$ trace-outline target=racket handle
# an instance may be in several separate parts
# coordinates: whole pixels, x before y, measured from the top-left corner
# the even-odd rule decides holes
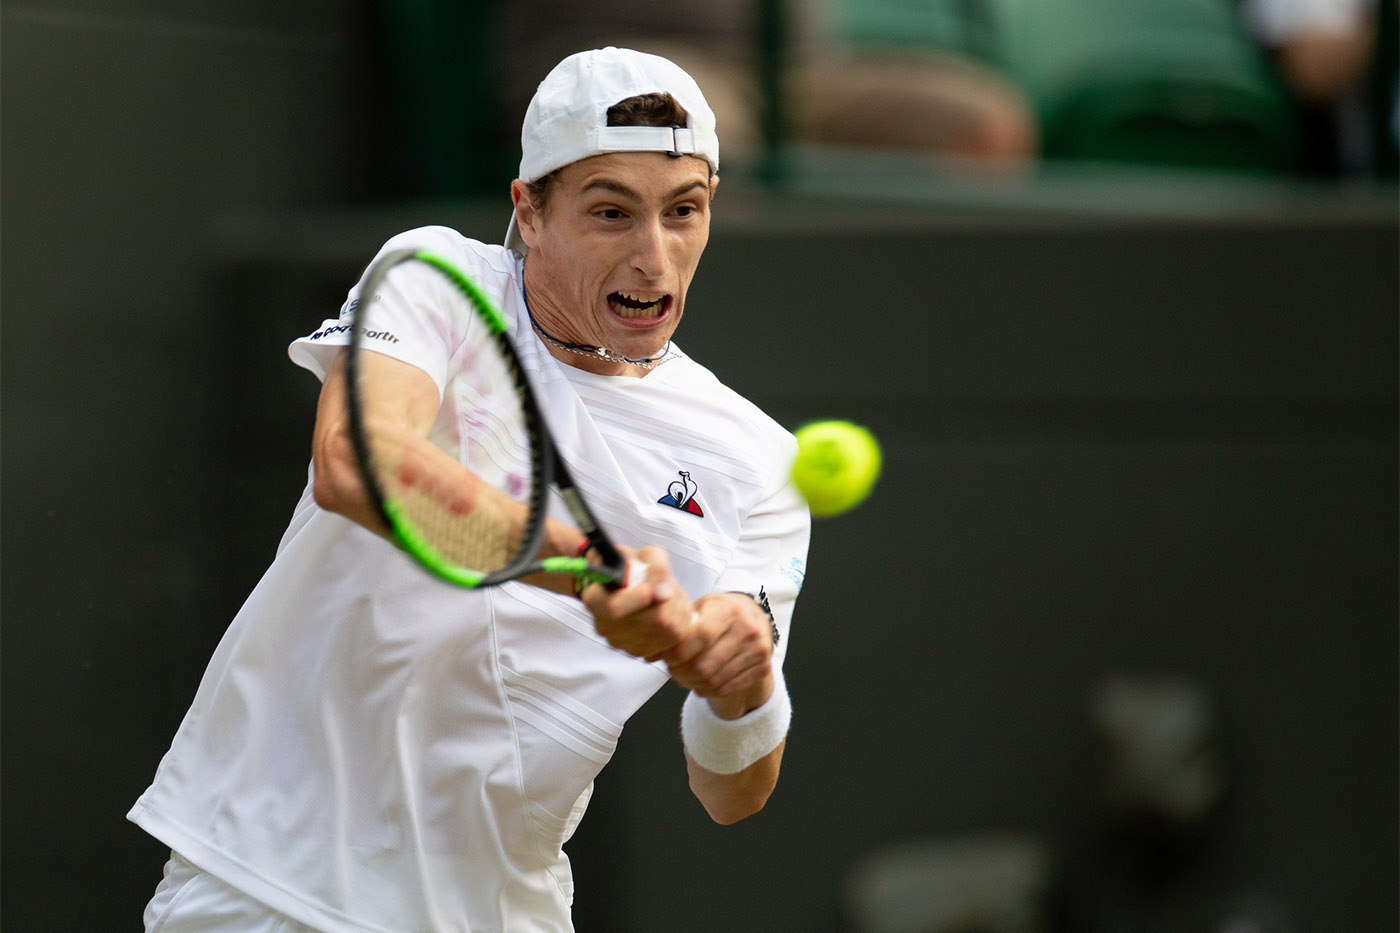
[[[649,568],[646,563],[635,558],[629,558],[625,566],[624,578],[621,583],[621,588],[626,588],[646,579]]]

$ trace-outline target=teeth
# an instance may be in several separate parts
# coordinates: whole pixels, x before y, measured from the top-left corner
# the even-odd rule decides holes
[[[660,313],[662,308],[658,306],[663,304],[666,298],[666,294],[622,292],[615,292],[608,297],[609,304],[613,311],[623,317],[636,317],[653,316]]]

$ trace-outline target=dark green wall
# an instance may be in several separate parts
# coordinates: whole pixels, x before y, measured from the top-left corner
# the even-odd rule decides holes
[[[1397,659],[1396,238],[1393,225],[1292,226],[1239,219],[979,227],[930,221],[924,229],[743,231],[716,240],[698,290],[735,328],[694,319],[687,345],[791,424],[812,417],[849,416],[873,426],[887,447],[887,471],[873,499],[855,514],[815,524],[810,574],[790,645],[795,724],[783,782],[767,813],[732,837],[710,827],[685,796],[667,739],[633,728],[619,771],[594,804],[622,824],[605,840],[635,872],[597,874],[616,905],[609,929],[654,929],[672,908],[667,879],[705,877],[740,896],[705,901],[712,928],[834,930],[843,871],[872,846],[976,832],[1021,832],[1042,840],[1059,864],[1070,930],[1204,930],[1245,897],[1273,903],[1304,929],[1395,928]],[[1230,789],[1216,834],[1150,897],[1114,869],[1092,801],[1095,755],[1089,708],[1095,689],[1114,675],[1186,678],[1212,697],[1224,737]],[[644,711],[645,724],[664,736],[678,698]],[[714,845],[686,845],[690,831]]]
[[[210,368],[235,324],[210,277],[218,229],[244,213],[345,201],[360,190],[361,160],[344,156],[362,105],[357,58],[364,30],[361,12],[338,0],[297,3],[233,0],[193,5],[167,0],[21,0],[0,11],[0,83],[3,87],[3,278],[0,282],[3,392],[3,768],[3,895],[0,922],[10,930],[131,930],[161,875],[162,850],[123,819],[165,749],[228,615],[224,578],[242,567],[215,521],[231,494],[213,445],[221,438],[222,387]]]
[[[728,830],[710,826],[685,789],[675,724],[680,693],[668,689],[631,724],[575,843],[580,930],[838,930],[841,874],[858,855],[886,842],[997,830],[1031,833],[1056,853],[1074,929],[1163,931],[1205,927],[1240,892],[1274,898],[1306,929],[1393,929],[1396,914],[1397,554],[1397,242],[1393,193],[1300,192],[1185,178],[1167,189],[1080,178],[981,193],[931,187],[922,201],[762,196],[722,187],[716,229],[679,341],[786,424],[835,415],[869,423],[887,446],[887,474],[864,509],[818,524],[789,659],[796,723],[780,790],[762,816]],[[3,368],[3,921],[16,929],[130,930],[159,877],[162,849],[123,820],[163,753],[224,624],[271,554],[303,479],[315,381],[285,361],[284,344],[329,314],[382,238],[415,223],[447,223],[489,240],[502,232],[506,204],[363,207],[358,49],[364,20],[336,5],[99,10],[77,3],[8,5],[3,16],[4,189]],[[1091,694],[1104,677],[1116,674],[1184,676],[1209,691],[1224,727],[1232,785],[1216,836],[1152,898],[1129,889],[1101,858],[1089,795]]]

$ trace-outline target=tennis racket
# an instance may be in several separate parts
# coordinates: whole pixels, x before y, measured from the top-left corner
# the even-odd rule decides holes
[[[355,308],[346,367],[349,430],[358,466],[370,498],[400,548],[437,577],[470,588],[488,587],[540,572],[572,573],[581,586],[594,581],[614,589],[645,576],[645,565],[625,560],[594,517],[559,454],[508,332],[507,321],[478,285],[446,259],[425,250],[401,250],[382,255],[370,269]],[[462,415],[450,429],[435,424],[428,437],[405,432],[402,424],[376,414],[393,408],[390,385],[376,377],[375,344],[397,340],[396,323],[385,319],[384,298],[411,285],[413,302],[431,301],[436,314],[467,339],[453,356],[470,373],[459,393]],[[539,558],[551,489],[559,494],[598,562],[579,556]],[[435,277],[425,290],[421,269],[431,270]],[[417,274],[414,284],[402,279]]]

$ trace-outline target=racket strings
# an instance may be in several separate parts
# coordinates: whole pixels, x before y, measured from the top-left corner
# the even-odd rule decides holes
[[[522,542],[518,532],[513,533],[510,524],[486,508],[478,508],[465,514],[457,514],[443,503],[441,498],[420,486],[402,487],[391,501],[422,539],[422,543],[433,548],[445,559],[453,564],[491,574],[510,565]]]
[[[544,454],[549,440],[501,316],[472,293],[472,285],[452,270],[414,255],[390,259],[404,270],[388,278],[389,265],[372,273],[357,311],[356,340],[387,325],[400,335],[412,335],[426,347],[444,339],[449,348],[445,365],[449,378],[438,416],[425,436],[395,420],[396,400],[374,380],[373,344],[357,346],[363,365],[353,390],[358,399],[354,428],[369,452],[360,463],[399,542],[430,569],[454,581],[475,585],[480,577],[497,574],[508,578],[535,558],[547,500],[551,459]],[[392,356],[398,348],[384,347]]]
[[[399,539],[413,551],[429,550],[447,564],[488,574],[508,568],[529,545],[530,506],[511,493],[519,490],[494,486],[478,473],[463,466],[428,438],[396,436],[385,431],[371,439],[372,459],[376,480]]]

